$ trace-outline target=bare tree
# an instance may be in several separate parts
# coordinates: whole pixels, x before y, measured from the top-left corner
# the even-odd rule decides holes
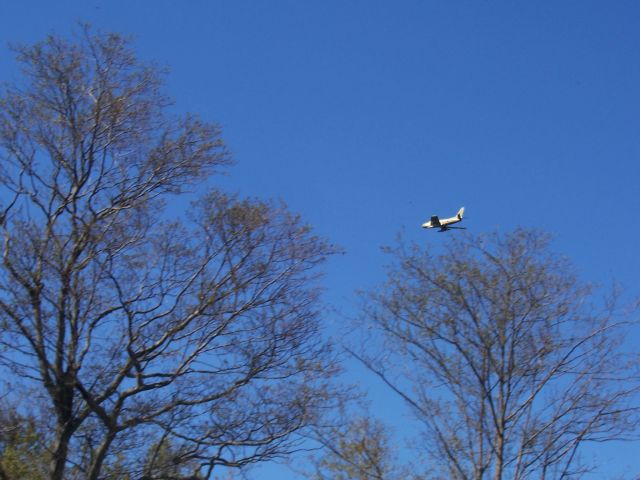
[[[352,417],[353,413],[342,413],[342,422],[329,428],[321,429],[316,429],[313,439],[320,444],[321,448],[307,460],[306,465],[314,468],[310,472],[308,468],[300,474],[311,480],[387,480],[417,478],[402,472],[397,458],[395,449],[391,446],[391,436],[385,425],[375,419],[365,416]]]
[[[319,332],[318,265],[335,250],[281,204],[239,199],[213,190],[189,206],[180,196],[230,162],[217,126],[190,116],[179,118],[169,114],[158,68],[137,61],[127,41],[117,34],[94,34],[87,28],[76,42],[52,36],[34,46],[17,48],[25,82],[6,89],[0,101],[0,193],[2,200],[2,262],[0,268],[0,319],[2,323],[0,365],[12,398],[23,398],[49,412],[40,418],[51,458],[50,478],[152,477],[157,460],[171,452],[171,463],[176,466],[198,466],[189,478],[209,478],[217,465],[237,467],[283,455],[295,446],[295,433],[313,423],[328,394],[327,383],[334,370],[331,351]]]
[[[570,478],[585,472],[577,454],[585,443],[619,439],[632,432],[637,412],[637,383],[630,383],[630,370],[620,343],[624,325],[615,321],[614,303],[594,299],[594,289],[578,281],[566,259],[550,253],[547,236],[539,232],[520,229],[508,234],[479,237],[468,235],[451,240],[442,255],[432,255],[429,250],[415,245],[388,249],[394,258],[385,286],[365,297],[364,319],[384,334],[383,351],[375,355],[355,354],[409,404],[425,428],[423,442],[444,479],[479,479]]]

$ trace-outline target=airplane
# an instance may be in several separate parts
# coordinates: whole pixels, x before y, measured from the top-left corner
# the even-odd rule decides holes
[[[439,219],[438,216],[432,216],[430,221],[423,223],[422,226],[424,228],[440,228],[439,232],[443,232],[452,229],[465,229],[465,227],[454,227],[450,225],[463,221],[464,207],[460,208],[455,217],[445,218],[447,219]]]

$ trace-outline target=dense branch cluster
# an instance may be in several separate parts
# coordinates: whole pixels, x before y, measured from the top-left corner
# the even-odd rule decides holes
[[[0,366],[9,400],[30,399],[21,408],[39,412],[45,434],[41,441],[51,456],[50,478],[153,478],[170,469],[174,478],[185,476],[209,477],[215,465],[239,466],[280,455],[292,448],[293,434],[311,424],[327,395],[326,380],[333,371],[329,347],[318,336],[317,266],[335,251],[282,206],[273,203],[241,199],[212,190],[190,205],[186,216],[168,202],[186,205],[175,197],[230,163],[217,126],[191,116],[176,118],[167,114],[168,100],[160,93],[161,79],[157,68],[137,62],[126,40],[117,35],[93,35],[88,29],[76,44],[54,37],[34,46],[18,49],[26,83],[6,90],[0,108],[0,187],[2,194],[2,261],[0,267]]]

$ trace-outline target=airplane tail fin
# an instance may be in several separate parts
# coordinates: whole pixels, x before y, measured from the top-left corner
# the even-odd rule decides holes
[[[464,213],[464,207],[461,207],[457,214],[457,218],[460,220],[462,220]]]

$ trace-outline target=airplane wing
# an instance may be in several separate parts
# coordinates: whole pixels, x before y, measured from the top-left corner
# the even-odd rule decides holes
[[[430,220],[432,226],[436,226],[440,225],[440,222],[438,216],[432,216]]]

